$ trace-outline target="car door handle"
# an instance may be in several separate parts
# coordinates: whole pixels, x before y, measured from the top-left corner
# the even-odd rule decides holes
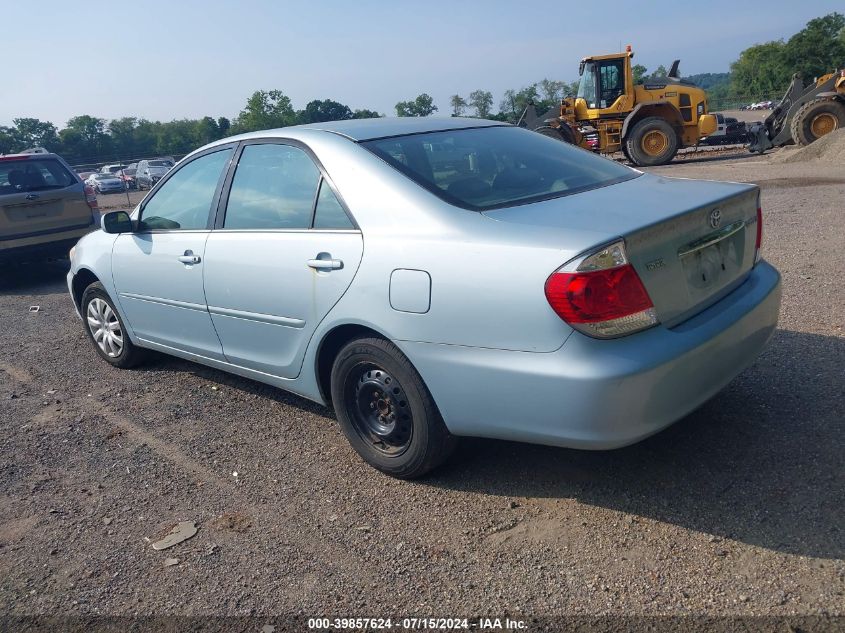
[[[40,197],[36,194],[34,193],[30,193],[25,196],[26,201],[27,200],[31,200],[30,201],[38,199]]]
[[[336,270],[344,268],[342,260],[332,259],[321,259],[313,259],[307,260],[307,265],[312,268],[318,270]]]
[[[197,264],[201,262],[201,258],[193,254],[192,250],[186,250],[183,255],[178,257],[178,261],[186,265]]]

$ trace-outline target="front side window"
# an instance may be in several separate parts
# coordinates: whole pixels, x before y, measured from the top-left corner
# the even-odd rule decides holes
[[[221,175],[232,154],[232,149],[228,148],[199,157],[188,163],[171,176],[145,205],[142,212],[140,228],[148,230],[197,230],[207,228],[211,208]]]
[[[577,97],[583,99],[587,102],[587,107],[592,108],[596,108],[597,96],[595,77],[595,64],[592,62],[587,62],[584,66],[580,79]]]
[[[257,144],[244,147],[232,182],[224,222],[225,229],[310,229],[315,197],[321,175],[313,160],[300,148],[281,144]]]
[[[0,195],[65,188],[77,182],[72,176],[58,161],[51,159],[23,159],[19,160],[0,161]]]
[[[363,142],[363,146],[405,175],[449,203],[469,210],[482,211],[558,197],[612,184],[637,177],[638,172],[574,146],[536,133],[510,126],[464,129],[402,136]]]

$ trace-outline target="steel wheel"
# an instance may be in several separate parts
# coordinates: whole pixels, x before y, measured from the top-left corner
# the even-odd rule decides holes
[[[347,376],[344,392],[345,403],[355,430],[361,438],[379,452],[389,457],[396,457],[403,454],[410,444],[413,436],[413,418],[406,394],[398,380],[382,368],[372,363],[360,363]]]
[[[825,112],[814,117],[810,125],[810,128],[812,132],[817,138],[825,135],[838,128],[838,120],[833,114]]]
[[[660,130],[650,130],[642,137],[641,146],[643,151],[650,156],[658,156],[665,152],[669,142],[667,135]]]
[[[123,332],[116,314],[106,301],[99,298],[94,298],[89,302],[86,315],[87,324],[93,339],[100,349],[108,356],[112,358],[118,358],[123,351],[124,343]]]

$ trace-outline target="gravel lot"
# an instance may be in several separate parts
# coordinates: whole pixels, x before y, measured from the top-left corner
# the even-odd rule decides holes
[[[845,476],[842,447],[845,430],[845,300],[844,170],[840,165],[770,164],[762,158],[686,161],[650,171],[666,175],[757,182],[763,190],[765,256],[784,274],[784,302],[779,329],[766,352],[712,401],[665,432],[635,446],[611,452],[587,452],[469,439],[434,477],[415,482],[393,481],[363,464],[344,440],[331,412],[282,391],[162,355],[138,370],[119,371],[98,360],[73,312],[64,283],[66,261],[0,271],[0,614],[327,616],[505,616],[531,619],[559,615],[844,616],[845,612]],[[184,519],[196,521],[200,531],[191,540],[159,553],[148,543]],[[843,630],[845,620],[811,620],[806,630]]]

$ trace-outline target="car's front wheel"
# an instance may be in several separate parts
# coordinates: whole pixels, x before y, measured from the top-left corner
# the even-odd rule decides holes
[[[378,338],[366,338],[352,341],[342,348],[335,360],[331,376],[331,395],[338,420],[344,433],[352,446],[367,463],[394,477],[406,479],[422,476],[442,463],[452,453],[457,440],[448,432],[431,395],[417,372],[405,355],[391,342]]]
[[[133,367],[144,359],[144,350],[135,346],[129,338],[122,320],[101,282],[95,282],[87,287],[83,294],[81,302],[81,312],[86,325],[86,331],[100,357],[116,367],[123,368]]]

